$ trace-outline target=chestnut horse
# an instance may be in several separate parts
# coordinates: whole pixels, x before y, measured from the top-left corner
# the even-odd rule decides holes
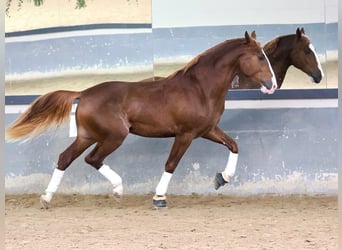
[[[278,89],[282,86],[288,68],[292,65],[305,73],[312,78],[313,82],[319,83],[324,76],[324,74],[320,62],[313,46],[303,28],[297,29],[295,34],[280,36],[266,43],[263,48],[271,64],[277,79]],[[258,83],[243,75],[239,75],[232,81],[232,88],[243,89],[254,89],[259,87]]]
[[[172,176],[183,155],[195,138],[202,137],[225,146],[231,151],[225,170],[215,175],[215,185],[216,189],[228,182],[230,177],[234,175],[238,156],[238,146],[236,142],[222,131],[217,125],[224,110],[225,97],[233,78],[237,74],[244,74],[258,83],[264,93],[273,93],[277,86],[274,74],[269,62],[261,46],[255,39],[255,32],[251,36],[245,31],[245,37],[225,41],[207,50],[195,58],[183,68],[163,80],[152,82],[105,82],[89,88],[81,92],[60,90],[43,95],[33,102],[29,109],[18,118],[7,130],[7,139],[13,140],[23,138],[31,138],[41,133],[52,124],[59,125],[68,120],[73,102],[78,98],[78,105],[76,111],[77,136],[73,143],[63,152],[59,156],[58,162],[44,195],[40,196],[42,207],[47,208],[62,179],[64,172],[74,160],[78,157],[89,147],[95,143],[94,149],[86,156],[85,161],[96,169],[112,183],[114,197],[120,197],[123,193],[122,178],[108,166],[104,162],[105,158],[120,146],[129,133],[147,137],[175,137],[171,151],[165,165],[165,170],[156,188],[156,192],[153,198],[153,204],[157,207],[165,207],[167,203],[165,195]]]
[[[294,66],[310,76],[315,83],[319,83],[324,76],[322,68],[314,48],[303,28],[297,28],[296,33],[288,35],[280,36],[266,43],[263,48],[271,64],[275,74],[278,86],[280,88],[285,78],[286,73],[289,67],[293,65]],[[260,84],[241,74],[239,74],[233,79],[231,88],[238,89],[255,89],[260,88]],[[156,80],[160,80],[164,77],[156,76],[143,81]]]

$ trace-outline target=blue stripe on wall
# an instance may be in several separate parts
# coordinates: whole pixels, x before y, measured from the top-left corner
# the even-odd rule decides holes
[[[62,32],[78,31],[83,30],[107,29],[151,29],[153,24],[149,23],[102,23],[104,24],[100,24],[78,25],[73,26],[53,27],[45,28],[23,31],[11,32],[7,32],[5,33],[5,37],[11,37],[22,36],[33,35],[44,34]]]
[[[296,90],[280,89],[275,92],[275,93],[271,95],[267,95],[260,92],[260,90],[232,90],[228,92],[226,96],[226,100],[270,100],[293,99],[334,99],[338,98],[338,89],[300,89]],[[5,96],[5,105],[26,105],[32,103],[35,99],[39,97],[38,95],[19,95],[15,96]]]

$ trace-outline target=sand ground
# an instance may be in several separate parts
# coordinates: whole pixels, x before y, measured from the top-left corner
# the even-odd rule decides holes
[[[333,250],[337,249],[338,225],[337,196],[254,196],[238,197],[219,195],[204,196],[200,195],[181,196],[173,195],[168,196],[168,209],[154,210],[151,203],[152,195],[132,195],[123,197],[120,203],[115,202],[110,196],[102,195],[57,195],[48,210],[39,209],[39,195],[6,195],[6,213],[5,217],[6,235],[6,249],[84,249],[226,249],[298,249]]]

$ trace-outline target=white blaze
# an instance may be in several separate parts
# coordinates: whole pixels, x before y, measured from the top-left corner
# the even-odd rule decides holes
[[[315,51],[315,48],[314,47],[310,42],[309,47],[313,53],[315,57],[317,65],[317,66],[319,69],[321,73],[323,79],[324,75],[323,70],[321,64],[317,55]]]
[[[277,87],[277,83],[275,75],[272,67],[263,49],[262,48],[262,53],[263,53],[269,66],[269,68],[272,74],[272,87],[269,91],[264,85],[261,89],[262,92],[264,93],[273,94]]]

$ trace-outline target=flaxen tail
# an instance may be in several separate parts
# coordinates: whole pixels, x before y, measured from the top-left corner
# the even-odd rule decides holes
[[[68,91],[61,90],[46,94],[40,97],[33,102],[27,111],[26,111],[12,124],[6,130],[6,140],[12,141],[20,139],[24,137],[30,139],[40,134],[46,130],[49,126],[54,125],[59,126],[63,123],[67,121],[72,108],[73,101],[80,96],[80,92]]]

